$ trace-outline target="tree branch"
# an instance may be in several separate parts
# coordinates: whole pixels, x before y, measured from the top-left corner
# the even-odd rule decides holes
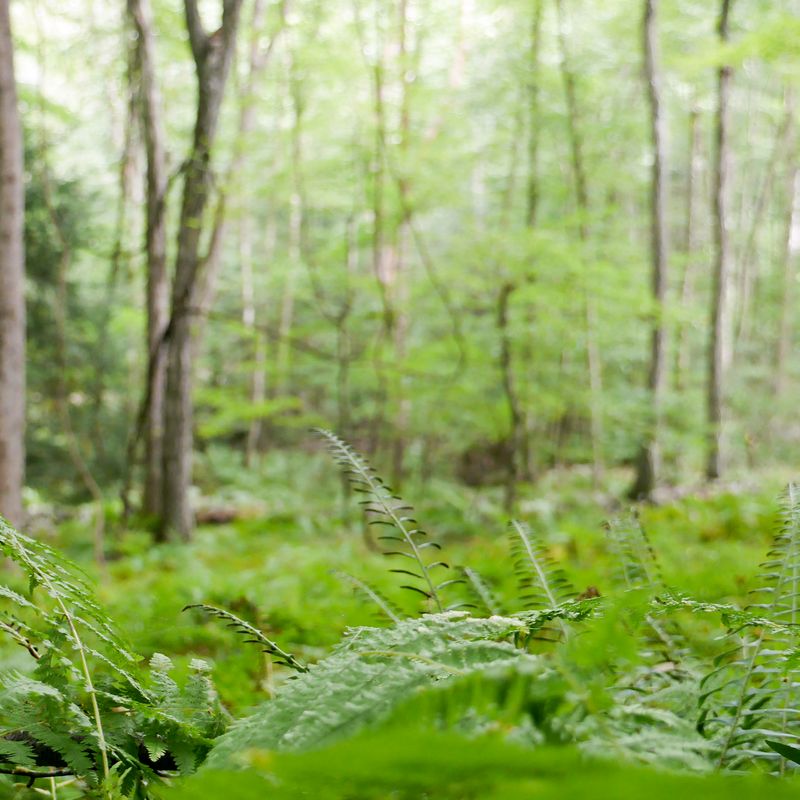
[[[195,62],[198,64],[203,61],[207,52],[209,37],[203,25],[201,17],[198,9],[197,0],[184,0],[186,24],[191,48]],[[228,0],[225,0],[225,9],[227,12]]]
[[[242,5],[242,0],[223,0],[222,24],[219,33],[223,40],[223,52],[226,52],[233,48],[238,27],[238,20]]]

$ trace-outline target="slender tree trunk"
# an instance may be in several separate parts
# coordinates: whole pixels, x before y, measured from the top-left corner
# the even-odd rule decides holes
[[[790,155],[792,162],[787,190],[789,205],[783,266],[780,318],[776,354],[775,379],[774,387],[776,396],[780,398],[785,396],[789,383],[788,366],[792,349],[794,316],[795,312],[797,275],[800,258],[800,170],[797,165],[796,155],[793,151]]]
[[[651,406],[650,418],[637,459],[636,477],[629,494],[635,499],[649,499],[660,477],[660,438],[661,416],[667,375],[665,354],[666,332],[664,320],[664,308],[666,297],[668,262],[667,188],[666,177],[668,173],[665,123],[661,103],[660,49],[658,41],[658,0],[644,0],[643,35],[645,73],[649,105],[653,162],[651,182],[651,282],[655,313],[651,334],[651,355],[648,382]]]
[[[524,434],[524,418],[517,393],[514,376],[511,339],[509,328],[509,311],[510,301],[516,286],[511,282],[507,282],[502,285],[498,296],[496,321],[500,339],[500,352],[499,363],[503,388],[509,413],[510,431],[505,453],[506,471],[504,502],[506,513],[512,516],[516,498],[516,489],[520,471],[519,466],[521,440]]]
[[[293,121],[290,140],[290,155],[291,189],[288,228],[288,246],[289,266],[284,283],[280,306],[279,327],[279,340],[276,356],[276,371],[275,390],[278,396],[287,392],[289,388],[291,361],[290,335],[294,319],[295,285],[298,271],[302,269],[305,252],[303,241],[305,226],[305,199],[302,173],[303,145],[304,100],[293,56],[289,65],[290,79],[290,91],[293,114]]]
[[[386,116],[384,101],[384,63],[379,60],[373,67],[373,108],[375,128],[371,169],[373,174],[372,185],[372,212],[373,218],[372,241],[372,265],[382,304],[382,322],[373,351],[373,361],[377,380],[376,403],[368,452],[372,457],[378,451],[386,424],[386,409],[388,397],[388,381],[382,353],[385,341],[390,336],[394,323],[394,310],[387,277],[390,273],[393,260],[393,252],[387,240],[385,200],[386,172],[385,168]]]
[[[396,178],[401,210],[401,219],[397,236],[396,261],[393,279],[393,288],[395,314],[394,337],[394,350],[395,362],[400,373],[397,377],[395,388],[396,409],[392,453],[392,476],[396,485],[401,485],[405,472],[405,456],[408,440],[408,427],[411,416],[411,396],[405,385],[406,379],[402,373],[407,355],[407,342],[409,326],[409,291],[407,271],[411,237],[413,211],[411,206],[408,155],[410,140],[410,94],[414,66],[410,62],[409,35],[409,0],[398,0],[398,57],[400,104],[399,133],[398,149],[400,165]]]
[[[540,61],[542,20],[544,4],[542,0],[536,0],[533,10],[530,34],[528,89],[528,169],[526,191],[525,224],[529,230],[533,230],[537,225],[539,207],[540,183],[539,169],[540,117]],[[533,468],[531,454],[531,444],[533,436],[530,414],[522,412],[522,430],[519,443],[520,450],[517,471],[525,480],[532,480]],[[530,334],[526,340],[523,358],[525,363],[530,363],[536,348],[533,338]],[[529,330],[532,330],[535,319],[535,312],[531,304],[528,311]]]
[[[253,236],[252,219],[250,215],[244,215],[239,222],[239,253],[241,265],[243,311],[242,320],[247,332],[248,348],[252,349],[253,367],[250,379],[250,400],[253,406],[258,406],[266,400],[266,389],[267,345],[266,336],[258,329],[253,264]],[[253,466],[261,446],[263,427],[263,420],[257,416],[249,423],[245,447],[245,465],[249,467]],[[274,251],[274,246],[268,243],[264,255],[268,261]],[[268,242],[272,240],[268,230]]]
[[[358,235],[358,222],[354,217],[347,222],[346,237],[347,243],[345,261],[347,276],[347,291],[336,318],[337,348],[337,429],[346,440],[350,437],[351,419],[350,394],[350,367],[353,356],[349,320],[353,307],[353,294],[349,283],[358,271],[359,250]]]
[[[526,222],[529,228],[534,228],[536,224],[539,202],[539,164],[540,118],[540,63],[541,35],[543,4],[542,0],[536,0],[534,8],[531,30],[529,68],[528,99],[528,109],[529,115],[528,128],[528,172],[527,189]]]
[[[500,218],[500,227],[506,230],[511,221],[518,180],[518,173],[520,165],[520,151],[524,149],[524,132],[525,124],[524,103],[521,98],[517,105],[517,111],[514,115],[514,123],[512,131],[509,159],[509,166],[506,177],[505,186],[501,199]]]
[[[732,71],[729,65],[722,65],[717,72],[717,107],[715,137],[716,149],[713,194],[713,224],[715,249],[707,372],[707,452],[706,476],[710,481],[721,477],[724,466],[723,433],[724,397],[726,372],[731,357],[732,337],[730,314],[731,253],[728,231],[729,207],[729,100]],[[723,45],[728,41],[731,0],[722,0],[718,22],[718,36]]]
[[[166,223],[167,161],[162,103],[158,86],[152,13],[149,0],[128,0],[128,9],[137,34],[140,104],[146,155],[146,217],[145,248],[147,260],[147,324],[146,337],[148,357],[147,379],[149,384],[146,392],[148,400],[146,413],[143,512],[157,519],[163,514],[163,451],[166,368],[164,337],[169,318],[169,291],[167,271]]]
[[[247,188],[235,186],[242,175],[246,163],[248,140],[255,127],[255,84],[267,65],[278,37],[284,26],[288,0],[282,0],[279,6],[280,22],[278,29],[265,46],[259,44],[263,33],[265,10],[263,0],[256,0],[253,5],[253,12],[250,25],[251,33],[247,72],[241,93],[239,111],[239,127],[226,173],[217,190],[217,196],[208,248],[201,265],[200,276],[198,319],[193,330],[194,337],[199,344],[203,336],[207,314],[213,307],[216,295],[217,279],[221,267],[229,220],[228,206],[231,193],[238,188],[239,200],[247,202]]]
[[[689,140],[688,149],[689,157],[686,190],[686,216],[684,230],[683,252],[685,263],[680,289],[680,307],[684,313],[691,307],[694,294],[694,282],[696,267],[695,251],[696,247],[696,226],[695,222],[697,187],[700,175],[699,124],[699,111],[692,107],[689,118]],[[689,345],[688,326],[685,320],[681,320],[676,331],[675,364],[675,389],[680,392],[685,388],[689,367]]]
[[[185,0],[185,13],[191,48],[195,63],[198,88],[197,112],[191,154],[186,167],[178,236],[175,272],[171,296],[171,317],[169,325],[166,387],[164,411],[163,508],[162,526],[165,531],[174,531],[183,539],[189,539],[195,527],[189,496],[193,456],[193,436],[192,379],[193,353],[191,329],[192,316],[197,304],[199,268],[202,262],[200,243],[211,180],[211,152],[216,135],[220,109],[236,44],[242,0],[223,0],[222,28],[209,35],[203,25],[196,0]]]
[[[576,203],[579,217],[578,233],[585,252],[589,237],[587,218],[589,207],[587,184],[583,155],[583,143],[578,124],[579,118],[575,76],[570,65],[566,38],[563,0],[555,0],[558,19],[558,38],[561,69],[566,101],[568,129]],[[584,286],[584,303],[587,363],[590,394],[590,425],[594,484],[600,483],[604,473],[603,443],[604,439],[603,398],[603,368],[597,340],[597,311],[589,286]]]
[[[23,236],[24,218],[23,141],[17,97],[12,36],[8,0],[0,1],[0,512],[12,525],[19,526],[23,523],[22,493],[25,462],[25,330],[26,320],[24,291],[25,269]]]
[[[95,456],[100,462],[105,459],[106,451],[103,431],[106,382],[110,369],[110,355],[106,356],[106,344],[121,274],[125,274],[130,261],[127,238],[133,179],[137,171],[136,126],[138,115],[134,73],[138,69],[136,48],[129,47],[126,62],[126,79],[128,95],[122,133],[122,144],[119,168],[119,193],[116,212],[114,242],[110,256],[110,261],[101,316],[97,322],[95,338],[97,352],[101,354],[95,366],[91,392],[92,410],[91,414]],[[126,25],[124,32],[128,34],[129,30]]]
[[[260,45],[265,15],[265,0],[255,0],[252,14],[247,79],[241,95],[239,123],[239,136],[229,172],[232,177],[242,179],[246,157],[247,145],[256,123],[255,84],[267,66],[279,33],[283,30],[288,2],[284,0],[280,6],[280,27],[270,39],[266,47]],[[242,321],[248,332],[248,348],[252,348],[253,366],[250,382],[250,401],[256,407],[266,400],[266,337],[257,329],[257,309],[253,265],[253,230],[252,215],[244,212],[239,221],[239,251],[241,266],[242,290]],[[253,465],[261,443],[263,424],[261,417],[254,417],[249,424],[245,447],[245,465],[249,467]],[[268,230],[269,244],[264,258],[268,261],[273,252],[272,237]],[[245,198],[250,197],[242,188]]]

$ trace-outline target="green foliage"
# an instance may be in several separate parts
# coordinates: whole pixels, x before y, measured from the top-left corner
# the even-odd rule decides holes
[[[510,524],[511,546],[520,592],[520,598],[527,608],[538,609],[554,609],[560,607],[566,601],[575,597],[576,593],[564,571],[555,567],[552,561],[548,556],[542,543],[534,538],[530,528],[514,519]]]
[[[281,798],[315,797],[324,800],[378,800],[434,797],[446,800],[539,800],[638,800],[643,796],[655,800],[672,800],[676,797],[728,800],[732,796],[745,800],[794,798],[797,788],[791,783],[781,783],[756,777],[697,776],[644,769],[617,761],[588,758],[572,747],[544,747],[533,749],[509,741],[497,733],[469,738],[454,732],[424,730],[414,727],[393,727],[337,742],[331,746],[302,753],[252,754],[251,769],[244,771],[204,771],[171,789],[165,796],[171,800],[210,800],[234,793],[238,800],[259,800],[265,796]]]
[[[771,623],[754,629],[744,624],[733,626],[726,640],[729,647],[715,659],[714,668],[703,680],[701,726],[718,745],[718,764],[739,769],[755,756],[763,760],[776,759],[782,773],[786,764],[767,743],[770,738],[786,744],[795,741],[800,733],[800,700],[790,658],[796,638],[795,627],[800,619],[800,498],[796,485],[790,485],[785,496],[783,523],[759,577],[761,586],[754,592],[756,601],[749,606]]]
[[[329,656],[313,667],[307,675],[287,683],[274,701],[269,701],[252,716],[237,723],[219,742],[212,753],[209,764],[218,767],[235,764],[239,754],[252,749],[305,749],[356,732],[364,726],[386,718],[393,709],[420,689],[454,675],[463,676],[492,666],[522,659],[529,662],[531,658],[508,641],[521,634],[527,635],[540,621],[506,618],[472,619],[464,612],[453,611],[400,622],[389,628],[358,628],[351,630]]]
[[[440,593],[443,588],[463,581],[459,579],[440,580],[434,574],[434,570],[449,569],[451,565],[441,560],[431,560],[427,553],[441,550],[441,546],[429,538],[427,532],[421,528],[413,515],[413,508],[405,503],[377,474],[373,468],[343,440],[331,432],[319,429],[318,433],[325,439],[334,458],[341,468],[355,492],[364,495],[366,499],[360,501],[371,525],[388,527],[389,531],[378,535],[378,540],[385,544],[384,555],[405,559],[411,562],[413,568],[393,567],[391,572],[414,579],[413,584],[403,584],[404,588],[424,596],[440,612],[445,609]]]
[[[511,551],[493,556],[508,574],[490,585],[472,566],[458,569],[478,610],[448,610],[409,616],[393,603],[389,584],[330,574],[331,558],[322,557],[327,592],[342,578],[383,615],[384,626],[351,626],[330,650],[301,649],[302,661],[246,620],[260,615],[236,594],[230,611],[207,603],[183,603],[189,610],[213,617],[268,655],[266,698],[227,728],[205,661],[176,662],[156,652],[145,671],[73,565],[50,548],[3,527],[2,552],[16,564],[21,576],[0,588],[5,610],[0,627],[8,642],[28,659],[25,668],[5,669],[0,682],[0,771],[34,775],[71,772],[92,792],[146,798],[213,792],[220,773],[245,796],[268,782],[275,796],[418,797],[427,792],[444,797],[543,797],[561,781],[559,768],[545,769],[547,754],[579,774],[620,775],[620,785],[647,787],[651,774],[621,767],[626,763],[682,773],[793,769],[796,738],[793,672],[800,652],[795,622],[795,576],[798,572],[800,497],[792,486],[785,500],[784,521],[762,578],[763,589],[750,607],[694,600],[666,587],[654,548],[637,518],[616,520],[608,527],[609,578],[602,596],[586,591],[579,600],[552,544],[518,521],[510,525]],[[431,567],[410,510],[352,448],[327,433],[334,455],[364,494],[367,515],[389,523],[391,553],[414,560],[416,581],[424,580]],[[692,637],[720,621],[734,645],[710,667]],[[166,791],[157,784],[163,775],[188,774],[204,764],[197,778]],[[451,751],[420,753],[417,743],[447,742]],[[390,569],[387,576],[405,588],[408,571]],[[504,614],[521,591],[525,610]],[[174,546],[171,557],[184,562],[188,553]],[[694,786],[730,786],[707,778]],[[277,614],[269,623],[285,639]],[[215,635],[209,626],[196,627],[206,637]],[[379,741],[382,755],[370,755]]]
[[[307,672],[307,667],[301,663],[291,654],[286,652],[276,643],[270,639],[261,631],[243,619],[228,611],[205,604],[195,604],[186,606],[183,610],[197,609],[212,617],[222,620],[227,626],[245,637],[244,641],[259,645],[264,653],[269,654],[275,661],[299,672]]]
[[[107,788],[118,774],[122,791],[138,795],[163,771],[191,772],[207,752],[211,739],[220,732],[221,709],[202,660],[192,663],[192,677],[181,688],[169,676],[171,661],[164,656],[153,655],[149,672],[143,674],[139,661],[96,600],[85,578],[76,567],[46,545],[20,534],[0,521],[0,553],[16,565],[26,588],[0,585],[0,629],[31,656],[27,672],[7,671],[0,675],[0,770],[8,763],[37,776],[54,770],[72,773],[95,785],[101,783]]]

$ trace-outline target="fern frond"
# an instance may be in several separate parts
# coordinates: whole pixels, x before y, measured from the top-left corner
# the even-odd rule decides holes
[[[616,560],[617,579],[622,586],[629,589],[648,588],[659,590],[663,588],[663,578],[656,553],[643,526],[635,513],[613,519],[606,523],[606,539],[610,553]]]
[[[278,663],[288,667],[298,672],[307,672],[308,668],[293,655],[282,649],[277,643],[270,639],[256,627],[229,611],[205,604],[192,604],[184,607],[183,611],[191,609],[197,609],[212,617],[222,621],[230,628],[245,637],[244,641],[258,645]]]
[[[295,680],[282,685],[276,698],[264,704],[250,717],[239,722],[217,742],[206,764],[213,768],[235,765],[238,754],[251,749],[296,750],[315,747],[352,733],[386,718],[400,704],[419,691],[445,680],[530,657],[511,643],[516,635],[528,629],[524,620],[511,617],[474,620],[465,612],[445,612],[402,621],[390,628],[352,628],[330,655]]]
[[[658,557],[641,522],[635,512],[626,516],[610,520],[606,525],[606,538],[610,552],[615,559],[616,580],[625,591],[645,592],[657,600],[670,594],[664,584]],[[678,663],[686,654],[685,637],[680,627],[674,619],[665,620],[659,619],[657,614],[647,614],[645,618],[649,631],[642,650],[653,659]]]
[[[576,598],[576,593],[564,571],[557,567],[548,555],[542,543],[536,539],[528,526],[516,520],[512,520],[509,526],[512,554],[520,592],[520,598],[529,609],[556,609],[567,601]]]
[[[461,571],[465,578],[466,583],[470,590],[471,594],[481,607],[490,615],[500,615],[504,613],[501,604],[499,600],[491,588],[481,575],[475,570],[469,567],[461,567]]]
[[[5,586],[1,596],[23,614],[34,613],[49,631],[58,631],[70,643],[74,660],[70,659],[70,670],[82,683],[90,704],[104,778],[110,774],[108,750],[91,662],[99,662],[117,678],[124,680],[135,693],[144,698],[145,692],[132,674],[137,660],[128,646],[116,632],[110,620],[97,603],[85,576],[72,564],[46,545],[16,531],[0,519],[0,554],[17,564],[27,577],[31,599],[27,599]],[[52,662],[54,653],[50,652],[39,660],[38,672],[45,673]],[[42,590],[49,603],[32,600],[35,590]],[[57,668],[63,672],[63,664]]]
[[[0,632],[5,633],[15,642],[26,650],[34,659],[39,660],[40,655],[34,642],[26,635],[26,631],[29,630],[28,626],[21,622],[12,618],[7,621],[0,619]]]
[[[339,570],[331,571],[341,580],[346,582],[353,586],[357,593],[377,606],[384,616],[394,623],[400,622],[403,616],[402,612],[378,590],[373,586],[367,582],[349,573]]]
[[[199,684],[208,688],[208,678],[194,677],[181,689],[167,675],[169,660],[154,656],[150,678],[143,676],[139,661],[96,600],[84,573],[46,545],[16,532],[0,521],[0,556],[9,557],[20,569],[30,588],[26,594],[16,584],[0,586],[0,632],[27,650],[36,664],[30,675],[0,672],[0,726],[2,771],[28,770],[29,748],[34,753],[36,766],[51,774],[70,774],[91,785],[119,780],[124,796],[146,797],[144,788],[157,780],[161,766],[149,763],[144,741],[150,742],[152,754],[164,750],[160,760],[165,769],[191,771],[210,748],[210,738],[221,733],[221,709],[212,692],[200,695]],[[18,580],[16,571],[8,573],[9,580]]]
[[[791,483],[785,493],[781,526],[760,575],[762,585],[752,593],[756,599],[745,611],[763,616],[770,624],[753,629],[738,617],[729,633],[729,647],[713,661],[713,669],[702,679],[700,729],[718,745],[717,767],[737,768],[753,760],[777,762],[777,771],[783,772],[787,760],[767,744],[767,740],[778,740],[790,745],[800,738],[800,685],[791,668],[791,655],[800,616],[800,491]]]
[[[449,564],[440,560],[432,560],[426,556],[429,551],[442,549],[437,543],[428,539],[428,533],[420,528],[413,514],[413,508],[405,503],[380,477],[367,461],[343,440],[332,432],[322,429],[315,430],[326,442],[330,452],[355,492],[363,494],[367,497],[360,502],[368,518],[369,524],[388,526],[391,531],[376,537],[383,545],[385,555],[405,559],[411,562],[411,568],[393,568],[389,572],[410,577],[416,582],[402,585],[406,589],[422,595],[428,599],[439,613],[445,609],[440,596],[440,591],[461,579],[439,581],[433,573],[437,568],[449,569]]]

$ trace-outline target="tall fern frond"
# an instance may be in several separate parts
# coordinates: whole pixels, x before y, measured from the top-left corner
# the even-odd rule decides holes
[[[528,526],[516,520],[511,520],[509,527],[509,532],[515,571],[520,592],[520,598],[528,609],[554,609],[575,598],[577,594],[563,570],[557,567],[547,553],[543,543],[536,538]]]
[[[226,627],[230,628],[245,637],[244,642],[256,644],[261,647],[262,651],[270,655],[273,660],[298,672],[307,672],[308,668],[293,655],[285,651],[275,642],[267,637],[264,633],[254,626],[231,612],[217,607],[205,604],[192,604],[184,607],[183,611],[194,609],[199,610],[208,615],[224,622]]]
[[[624,517],[613,519],[606,524],[606,540],[615,562],[616,579],[623,590],[645,592],[655,599],[668,594],[657,555],[637,515],[632,513]],[[651,656],[664,662],[679,662],[685,654],[685,637],[675,619],[660,619],[657,615],[647,614],[645,618],[649,631],[645,645],[652,650]]]
[[[478,607],[486,612],[490,615],[500,615],[504,613],[501,603],[492,589],[481,575],[475,570],[469,567],[461,567],[461,571],[472,596],[477,602]]]
[[[446,608],[440,596],[440,591],[451,584],[463,582],[460,578],[441,581],[433,575],[436,569],[449,569],[449,564],[440,560],[431,560],[427,553],[441,549],[440,544],[428,539],[428,533],[420,528],[414,516],[413,508],[405,503],[382,479],[363,457],[338,436],[324,429],[315,430],[325,440],[334,459],[340,467],[355,492],[366,495],[366,499],[360,501],[371,525],[386,526],[392,530],[377,537],[384,546],[384,555],[407,560],[411,568],[391,568],[391,572],[412,578],[415,582],[406,584],[401,587],[425,596],[439,613]]]
[[[643,526],[634,512],[625,516],[613,519],[606,523],[606,539],[610,553],[616,560],[617,579],[621,585],[627,588],[640,588],[644,587],[663,588],[663,577],[656,553]]]
[[[759,577],[762,586],[752,592],[755,601],[745,610],[754,610],[773,624],[754,629],[744,622],[733,626],[728,635],[730,646],[714,660],[714,669],[704,677],[702,683],[700,729],[718,744],[717,767],[739,768],[753,759],[777,762],[777,770],[781,772],[786,768],[786,760],[766,743],[768,739],[789,745],[796,742],[800,736],[800,683],[795,677],[791,662],[792,645],[796,638],[793,634],[800,619],[800,493],[794,484],[787,486],[783,505],[782,524]]]
[[[351,585],[359,595],[375,605],[386,618],[395,623],[400,622],[403,616],[402,612],[376,588],[369,583],[349,573],[339,570],[333,570],[333,574],[343,581]]]

